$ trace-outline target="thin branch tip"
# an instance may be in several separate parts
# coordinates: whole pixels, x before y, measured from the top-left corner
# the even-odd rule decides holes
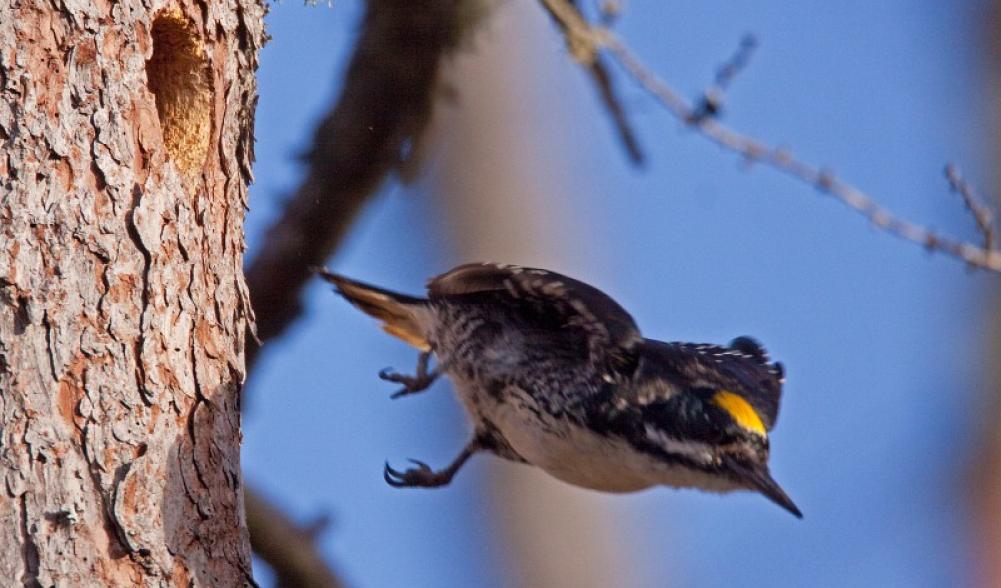
[[[983,238],[983,249],[989,253],[992,249],[994,239],[993,212],[990,208],[978,195],[970,183],[965,180],[958,167],[952,163],[948,163],[945,167],[944,172],[952,192],[960,195],[965,207],[973,217],[977,230]]]
[[[605,29],[588,24],[575,2],[562,0],[542,0],[543,7],[547,10],[560,28],[569,52],[577,62],[586,68],[604,107],[611,119],[623,148],[631,163],[640,167],[645,161],[645,156],[635,132],[630,124],[624,107],[617,94],[613,80],[599,53],[605,38]],[[618,10],[618,4],[601,7],[603,18],[609,25],[605,10]]]
[[[946,168],[947,177],[974,217],[984,241],[980,246],[963,240],[943,236],[926,226],[897,217],[862,190],[837,177],[833,172],[801,160],[790,148],[771,148],[764,142],[726,126],[718,120],[722,92],[747,65],[758,43],[753,35],[745,35],[733,57],[717,70],[715,86],[723,88],[715,94],[708,89],[702,99],[692,103],[650,68],[623,42],[607,28],[590,24],[567,0],[540,0],[557,20],[568,39],[586,39],[594,53],[593,60],[601,52],[608,54],[640,87],[680,122],[725,150],[740,156],[748,163],[760,162],[776,171],[815,188],[855,211],[881,230],[905,240],[961,260],[972,266],[1001,274],[1001,250],[994,249],[991,211],[975,197],[974,192],[962,179],[954,165]]]
[[[757,38],[752,34],[745,34],[741,39],[736,50],[733,55],[717,68],[713,84],[705,89],[689,115],[687,121],[689,125],[698,125],[708,118],[717,118],[721,114],[727,90],[736,77],[748,67],[751,58],[758,45]]]

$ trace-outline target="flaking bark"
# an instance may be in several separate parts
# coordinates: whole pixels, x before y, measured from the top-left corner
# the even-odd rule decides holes
[[[0,584],[33,586],[236,585],[251,583],[249,546],[242,505],[239,398],[244,372],[244,335],[250,315],[242,273],[243,221],[251,162],[257,52],[263,41],[263,5],[255,0],[231,0],[209,3],[0,1],[0,533]]]

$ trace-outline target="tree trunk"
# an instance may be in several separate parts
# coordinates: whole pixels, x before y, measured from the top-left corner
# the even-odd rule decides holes
[[[244,373],[244,334],[251,316],[242,274],[243,220],[250,172],[257,52],[263,41],[263,5],[257,0],[229,0],[219,3],[57,2],[0,0],[0,485],[0,585],[9,586],[242,585],[251,582],[250,551],[242,505],[239,395]]]
[[[976,562],[974,578],[976,585],[986,588],[1001,586],[1001,480],[1001,433],[997,426],[997,415],[1001,407],[1001,348],[1001,289],[994,282],[991,303],[985,306],[985,324],[989,325],[987,342],[984,353],[985,365],[983,406],[979,408],[981,417],[978,444],[974,446],[970,463],[969,488],[971,523],[974,535]],[[997,164],[1001,162],[1001,92],[998,85],[1001,80],[998,69],[1001,64],[1001,0],[991,0],[989,16],[979,24],[985,27],[981,34],[988,52],[988,58],[984,60],[986,81],[983,87],[992,90],[990,119],[994,129],[987,147],[993,155],[994,189],[987,194],[1001,195],[1001,175]],[[997,206],[1001,201],[995,200],[989,204]]]

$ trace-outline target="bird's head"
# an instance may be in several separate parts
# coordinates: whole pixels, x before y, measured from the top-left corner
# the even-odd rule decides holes
[[[629,408],[643,425],[635,430],[634,443],[660,459],[667,465],[666,472],[683,472],[678,478],[665,480],[666,484],[697,487],[712,491],[748,490],[758,492],[801,519],[801,512],[769,473],[769,432],[776,416],[761,407],[773,406],[758,396],[764,393],[748,384],[761,381],[744,373],[756,371],[752,360],[730,348],[665,344],[648,340],[631,382],[631,394],[627,395]]]

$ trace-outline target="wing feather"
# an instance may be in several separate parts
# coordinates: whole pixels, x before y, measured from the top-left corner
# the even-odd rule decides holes
[[[590,359],[597,365],[603,365],[608,360],[627,355],[642,339],[636,323],[626,310],[604,293],[590,285],[557,273],[541,269],[489,263],[464,264],[429,281],[428,292],[431,301],[489,292],[501,295],[514,305],[518,305],[549,320],[557,320],[562,327],[579,327],[586,335]]]

